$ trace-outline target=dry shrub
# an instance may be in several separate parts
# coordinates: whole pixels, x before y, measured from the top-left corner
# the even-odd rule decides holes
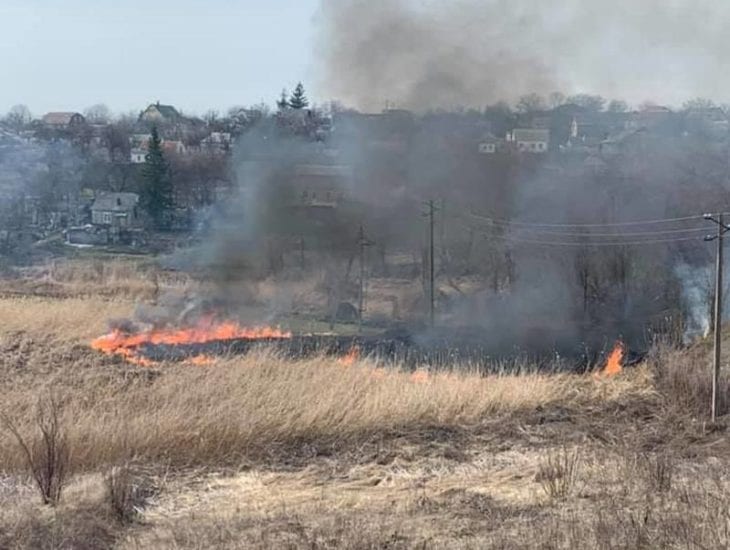
[[[129,524],[138,519],[142,509],[150,498],[157,492],[149,477],[146,476],[132,464],[127,463],[111,468],[104,478],[107,500],[113,516],[122,524]]]
[[[1,502],[0,511],[0,547],[4,550],[38,549],[59,550],[71,549],[78,550],[112,548],[122,531],[120,525],[113,520],[103,499],[103,493],[99,476],[87,476],[71,482],[64,493],[64,499],[55,507],[42,506],[30,499]]]
[[[681,350],[665,345],[658,344],[653,348],[650,358],[655,374],[657,390],[666,398],[666,403],[680,411],[687,412],[697,416],[709,416],[712,396],[712,365],[711,350],[707,345],[701,344],[685,350]],[[728,396],[730,396],[730,376],[726,373],[721,373],[719,391],[719,414],[725,414],[728,410]]]
[[[40,434],[31,440],[27,436],[22,434],[14,422],[4,412],[0,418],[7,429],[15,439],[20,450],[26,467],[36,484],[44,504],[55,506],[59,501],[69,473],[70,459],[70,453],[65,431],[61,424],[59,403],[53,395],[49,395],[44,399],[40,399],[37,404],[35,420],[35,424]]]
[[[581,462],[581,456],[578,449],[570,450],[564,447],[557,451],[551,451],[548,456],[542,463],[539,468],[536,479],[540,484],[545,493],[552,499],[564,499],[571,495],[574,490],[579,474]]]
[[[671,488],[676,466],[674,458],[668,454],[664,453],[653,456],[644,456],[644,468],[650,490],[662,493],[668,492]]]

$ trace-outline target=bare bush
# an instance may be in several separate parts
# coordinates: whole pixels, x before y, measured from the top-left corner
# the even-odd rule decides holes
[[[24,458],[26,467],[32,476],[41,495],[43,503],[54,506],[59,502],[69,472],[70,458],[69,446],[59,417],[60,411],[60,405],[52,394],[38,400],[35,418],[35,423],[41,435],[31,440],[22,434],[10,417],[3,413],[0,419],[16,440]]]
[[[671,488],[674,475],[675,465],[675,461],[673,457],[667,454],[660,454],[652,457],[649,456],[645,457],[645,467],[646,477],[650,490],[656,491],[661,493],[668,492]]]
[[[575,487],[578,476],[581,459],[580,453],[578,449],[571,451],[566,448],[560,450],[555,452],[551,452],[540,466],[536,478],[547,495],[553,499],[563,499],[570,495]]]
[[[651,357],[651,362],[654,369],[657,389],[666,399],[667,404],[698,416],[705,416],[709,414],[712,395],[712,384],[710,351],[708,347],[701,345],[683,351],[664,345],[659,345],[652,350]],[[730,377],[724,373],[720,376],[719,397],[719,414],[726,414],[728,410],[728,397],[730,393]]]
[[[121,524],[131,524],[139,517],[140,511],[147,501],[156,491],[149,479],[140,472],[135,470],[133,465],[128,463],[111,468],[105,477],[106,495],[112,514]]]

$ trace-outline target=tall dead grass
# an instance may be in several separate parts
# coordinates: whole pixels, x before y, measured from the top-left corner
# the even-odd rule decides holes
[[[108,331],[108,319],[130,316],[134,308],[133,302],[126,300],[107,300],[99,297],[91,298],[71,298],[59,300],[51,300],[40,297],[13,297],[11,298],[0,298],[0,308],[3,313],[0,317],[0,337],[4,333],[25,332],[47,339],[56,339],[70,341],[87,341]]]
[[[188,274],[160,270],[150,260],[113,258],[99,259],[78,260],[60,259],[22,270],[16,277],[0,281],[0,290],[6,293],[62,297],[77,297],[100,296],[108,298],[120,298],[151,299],[166,289],[184,289],[194,287],[197,285]]]
[[[163,367],[162,375],[153,380],[146,377],[68,377],[58,374],[32,388],[12,388],[4,394],[3,408],[22,434],[32,431],[32,412],[37,393],[53,389],[63,405],[62,417],[76,468],[88,469],[134,457],[181,465],[243,462],[250,457],[273,456],[286,457],[289,450],[308,446],[322,449],[335,448],[379,432],[427,427],[456,427],[477,423],[486,417],[517,412],[555,404],[576,405],[592,401],[617,399],[630,393],[650,392],[649,377],[641,371],[614,381],[599,381],[587,376],[557,375],[483,376],[467,373],[446,373],[415,377],[409,373],[375,369],[365,363],[346,368],[334,360],[322,358],[292,362],[263,353],[241,358],[231,358],[206,369],[185,365]],[[5,434],[0,434],[0,463],[18,468],[22,459]]]

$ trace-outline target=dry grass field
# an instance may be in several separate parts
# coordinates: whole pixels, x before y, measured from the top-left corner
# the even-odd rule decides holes
[[[138,302],[150,299],[160,286],[183,287],[195,284],[180,277],[151,276],[141,267],[121,262],[109,265],[55,265],[0,284],[0,414],[0,548],[232,548],[506,548],[730,548],[730,453],[724,416],[715,426],[706,422],[709,397],[708,349],[702,345],[683,351],[658,346],[643,364],[610,378],[587,375],[480,375],[455,365],[452,372],[408,372],[383,368],[365,359],[348,366],[330,357],[289,362],[266,352],[220,359],[204,367],[183,363],[140,368],[89,349],[88,342],[106,330],[108,319],[130,315]],[[44,504],[35,478],[45,479],[52,504]]]

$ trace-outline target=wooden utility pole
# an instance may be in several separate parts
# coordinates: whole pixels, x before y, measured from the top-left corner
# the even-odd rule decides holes
[[[362,331],[362,325],[365,303],[365,294],[366,258],[366,247],[372,246],[373,243],[366,238],[363,226],[361,224],[358,234],[359,258],[360,271],[358,299],[358,332]]]
[[[713,319],[714,323],[714,343],[712,385],[711,420],[714,424],[716,420],[719,412],[719,391],[721,356],[722,332],[722,303],[723,281],[723,238],[724,234],[729,228],[724,223],[724,218],[722,212],[716,219],[710,214],[705,214],[705,219],[712,221],[717,224],[717,234],[706,238],[706,240],[716,240],[716,270]]]
[[[718,414],[719,382],[721,356],[722,302],[723,278],[723,236],[725,229],[723,222],[723,215],[720,213],[718,221],[717,246],[716,255],[716,272],[714,310],[715,325],[714,330],[714,358],[712,388],[712,402],[711,421],[715,422]]]
[[[429,200],[428,205],[429,209],[428,213],[429,219],[429,314],[430,324],[433,328],[435,324],[435,263],[434,258],[435,246],[434,239],[435,205],[433,200]]]

